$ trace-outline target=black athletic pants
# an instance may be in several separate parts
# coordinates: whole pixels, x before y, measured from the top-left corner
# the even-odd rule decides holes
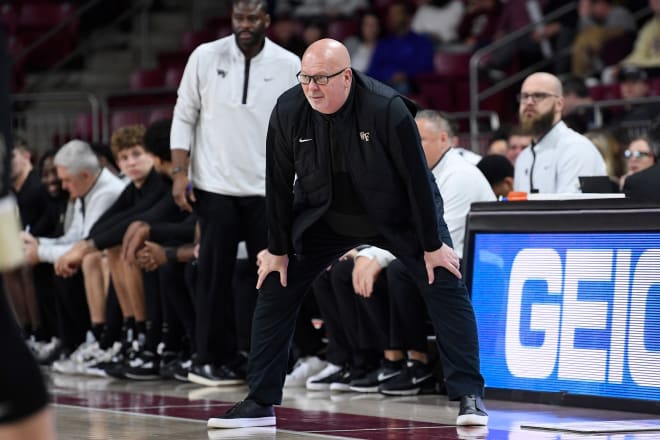
[[[339,236],[320,224],[316,224],[307,230],[303,238],[305,257],[298,259],[294,256],[289,256],[288,273],[288,284],[285,289],[280,285],[278,273],[270,273],[260,291],[253,321],[252,342],[248,368],[249,398],[263,404],[281,404],[282,388],[286,372],[288,355],[298,311],[309,286],[322,270],[348,250],[360,244],[359,240]],[[397,255],[413,276],[430,312],[439,347],[439,355],[443,366],[449,398],[453,400],[469,394],[482,395],[484,382],[480,373],[477,328],[473,309],[465,285],[445,269],[435,268],[435,282],[429,286],[423,256]],[[386,243],[369,243],[387,249]]]
[[[234,359],[238,350],[237,331],[237,322],[249,322],[251,314],[246,312],[247,308],[235,306],[234,298],[252,302],[257,290],[252,288],[238,295],[233,294],[232,287],[238,242],[245,240],[248,253],[248,264],[256,269],[256,254],[266,247],[265,197],[232,197],[199,190],[195,190],[197,201],[194,208],[198,216],[201,232],[196,292],[195,299],[197,364],[211,363],[217,365],[229,363]],[[235,316],[235,309],[241,310],[244,316]]]

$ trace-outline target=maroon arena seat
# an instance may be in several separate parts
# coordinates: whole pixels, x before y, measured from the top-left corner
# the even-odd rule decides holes
[[[173,114],[173,110],[172,106],[167,108],[157,109],[152,111],[149,116],[148,123],[151,124],[157,121],[165,119],[171,119]]]
[[[449,77],[456,77],[465,78],[469,77],[469,61],[472,53],[456,52],[436,52],[434,58],[435,73]]]
[[[620,90],[620,86],[617,82],[616,84],[600,85],[593,86],[589,88],[589,92],[591,96],[594,101],[621,99]]]
[[[340,41],[346,40],[345,39],[350,36],[357,36],[359,29],[359,22],[354,20],[339,19],[328,22],[327,33],[327,37]]]
[[[203,43],[209,42],[217,39],[217,31],[214,29],[207,28],[199,30],[186,32],[182,37],[181,44],[181,49],[185,52],[189,53],[193,51],[196,47]]]
[[[163,87],[165,84],[165,74],[163,70],[159,68],[154,69],[141,69],[135,70],[131,73],[129,81],[129,88],[134,91],[142,90],[146,89]]]
[[[178,88],[185,68],[184,66],[173,66],[167,68],[165,72],[164,83],[165,88]]]
[[[110,119],[110,129],[113,133],[117,128],[122,127],[127,125],[142,124],[146,126],[148,125],[150,112],[149,110],[116,110],[112,112]]]
[[[75,5],[68,3],[26,3],[21,6],[18,16],[18,23],[16,34],[27,48],[37,41],[45,34],[61,23],[68,22],[69,24],[46,40],[37,47],[27,54],[27,59],[23,60],[29,68],[38,69],[45,69],[65,57],[75,46],[78,40],[78,18],[73,18],[77,9]]]

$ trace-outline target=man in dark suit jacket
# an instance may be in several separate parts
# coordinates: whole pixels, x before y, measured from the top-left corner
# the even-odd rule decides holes
[[[271,115],[267,143],[267,219],[269,230],[269,247],[260,254],[257,287],[261,289],[253,320],[252,343],[248,369],[249,396],[222,416],[209,420],[208,427],[223,428],[275,425],[273,406],[281,402],[290,344],[298,311],[308,286],[332,261],[359,244],[371,244],[390,250],[406,265],[424,296],[434,325],[450,400],[461,400],[457,425],[487,425],[488,417],[481,399],[484,382],[480,372],[476,322],[467,290],[460,279],[459,265],[442,213],[442,200],[425,161],[413,114],[403,98],[390,88],[351,69],[348,50],[336,40],[326,39],[313,43],[304,54],[298,79],[302,83],[281,95]]]
[[[627,198],[640,201],[660,203],[660,118],[655,120],[649,129],[647,135],[651,149],[656,159],[656,163],[651,167],[628,176],[625,181],[623,188]]]

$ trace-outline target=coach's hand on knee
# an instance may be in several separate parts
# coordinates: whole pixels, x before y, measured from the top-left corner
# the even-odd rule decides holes
[[[463,278],[459,269],[460,262],[458,257],[453,249],[444,243],[441,247],[434,251],[430,252],[424,252],[424,259],[428,277],[429,284],[433,284],[435,278],[434,275],[434,268],[439,267],[443,267],[459,279]]]
[[[286,287],[287,283],[287,269],[289,260],[287,255],[275,255],[266,250],[264,250],[259,253],[257,260],[258,270],[257,269],[258,277],[256,288],[260,289],[265,278],[272,272],[279,272],[280,276],[280,282],[283,287]]]

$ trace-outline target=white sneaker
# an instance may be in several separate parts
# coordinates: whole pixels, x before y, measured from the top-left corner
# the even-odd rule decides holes
[[[74,350],[67,359],[55,361],[52,366],[53,370],[59,373],[66,374],[77,374],[79,371],[79,365],[84,363],[90,356],[90,355],[95,349],[98,350],[98,344],[95,340],[92,332],[88,330],[85,343],[84,342]]]
[[[322,360],[315,356],[310,356],[308,357],[300,358],[296,363],[291,373],[286,375],[284,386],[285,388],[290,387],[304,387],[308,378],[322,371],[328,364],[327,362]]]
[[[121,351],[122,346],[121,342],[115,342],[113,346],[104,351],[99,349],[99,351],[94,354],[94,359],[82,365],[80,373],[90,376],[101,377],[107,377],[104,367],[116,357]]]
[[[78,364],[76,361],[71,358],[64,359],[53,362],[52,366],[52,370],[58,373],[65,374],[76,374],[78,370],[77,368]]]
[[[341,370],[342,370],[342,367],[334,364],[328,363],[326,367],[318,373],[309,377],[306,381],[306,388],[309,390],[324,390],[329,389],[329,386],[325,387],[318,387],[315,382],[320,379],[328,377],[335,374]]]
[[[52,337],[50,342],[39,345],[35,347],[36,351],[35,356],[39,364],[48,364],[56,359],[60,356],[61,352],[61,340],[55,337]]]

